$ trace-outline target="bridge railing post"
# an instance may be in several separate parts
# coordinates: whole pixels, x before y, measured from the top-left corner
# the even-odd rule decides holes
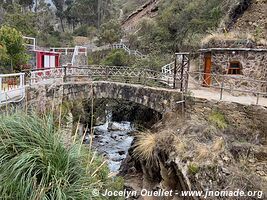
[[[20,74],[20,83],[18,84],[20,84],[19,88],[20,88],[21,95],[25,94],[24,93],[24,89],[23,91],[25,84],[25,73],[21,73],[23,74]]]
[[[105,71],[106,80],[108,80],[109,76],[109,68],[107,67],[106,66]]]
[[[67,67],[65,66],[63,66],[63,82],[66,82],[67,76]]]

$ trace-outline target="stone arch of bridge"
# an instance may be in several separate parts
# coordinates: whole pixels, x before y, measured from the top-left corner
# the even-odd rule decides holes
[[[150,87],[146,87],[139,85],[120,83],[100,81],[95,81],[91,84],[64,84],[62,89],[63,93],[62,95],[64,101],[73,101],[90,99],[93,97],[99,99],[103,98],[110,99],[115,99],[132,102],[138,104],[139,104],[163,114],[166,112],[172,111],[177,109],[179,105],[176,103],[182,100],[182,94],[174,90],[162,89]]]

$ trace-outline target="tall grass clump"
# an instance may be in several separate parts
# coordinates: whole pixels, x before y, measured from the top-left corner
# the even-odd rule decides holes
[[[137,140],[136,141],[134,145],[133,156],[141,160],[145,160],[150,164],[154,162],[155,157],[155,153],[157,142],[157,136],[158,135],[147,132],[149,133],[139,133],[136,137]]]
[[[118,181],[112,180],[108,177],[108,169],[103,160],[94,153],[83,146],[81,142],[65,147],[62,141],[62,137],[59,130],[54,125],[53,117],[49,116],[40,117],[34,114],[17,113],[7,116],[1,116],[0,123],[0,199],[25,200],[58,200],[73,199],[77,200],[90,199],[106,199],[103,197],[93,197],[91,192],[95,189],[102,191],[109,186],[109,190],[116,189],[120,190],[123,184],[118,184]]]

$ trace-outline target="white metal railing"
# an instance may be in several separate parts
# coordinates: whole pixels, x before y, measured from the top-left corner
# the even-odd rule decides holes
[[[68,66],[69,65],[74,66],[76,63],[77,58],[80,54],[81,55],[87,56],[87,47],[80,46],[76,46],[73,48],[50,48],[50,51],[60,53],[66,56],[72,56],[70,57],[68,62],[64,64],[64,66]]]
[[[175,64],[176,63],[172,62],[162,67],[162,73],[168,75],[172,75],[173,73],[174,68]]]
[[[74,52],[73,54],[71,63],[73,67],[76,63],[76,59],[78,55],[82,55],[87,56],[87,48],[82,46],[75,46]]]
[[[36,38],[32,37],[23,36],[24,41],[24,45],[27,46],[31,47],[34,52],[36,48]]]
[[[0,104],[6,103],[19,101],[24,98],[25,94],[25,73],[16,73],[12,74],[0,74]]]
[[[74,53],[75,49],[76,48],[50,48],[50,51],[59,53],[63,53],[63,54],[67,55],[71,53]]]
[[[218,89],[220,93],[220,100],[222,100],[224,95],[225,91],[231,94],[235,94],[245,95],[256,96],[256,104],[260,103],[259,102],[259,98],[262,97],[267,97],[267,81],[253,79],[241,76],[233,76],[210,73],[196,72],[187,72],[190,81],[193,86],[197,86],[199,88],[198,89],[202,87],[209,88]]]
[[[139,51],[137,50],[132,50],[124,44],[122,43],[116,43],[110,46],[112,47],[110,48],[115,49],[122,49],[126,51],[129,55],[133,55],[138,57],[143,58],[146,56],[144,55]]]

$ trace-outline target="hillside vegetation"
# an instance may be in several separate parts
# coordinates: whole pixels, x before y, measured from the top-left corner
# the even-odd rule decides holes
[[[158,16],[152,20],[148,18],[143,20],[140,25],[138,33],[136,37],[138,40],[137,46],[146,52],[156,52],[160,53],[164,52],[168,53],[172,53],[176,51],[187,50],[191,50],[198,47],[202,38],[208,35],[216,33],[218,29],[222,32],[227,32],[229,27],[233,20],[236,20],[247,8],[251,4],[244,0],[236,0],[232,1],[226,0],[208,0],[210,1],[192,0],[187,1],[183,0],[168,0],[159,2]]]

